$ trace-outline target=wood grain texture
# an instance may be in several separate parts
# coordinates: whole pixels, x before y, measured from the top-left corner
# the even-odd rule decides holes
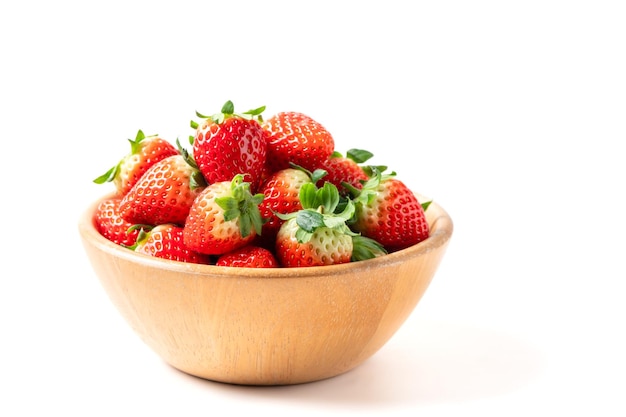
[[[116,245],[99,235],[93,224],[93,214],[97,201],[84,212],[79,222],[79,230],[83,244],[94,271],[113,304],[140,338],[165,361],[179,370],[202,378],[229,383],[252,385],[280,385],[310,382],[335,376],[353,369],[377,352],[396,332],[415,308],[432,280],[443,257],[453,230],[452,220],[442,207],[433,202],[427,211],[431,232],[429,239],[407,249],[372,260],[341,265],[307,268],[251,269],[188,264],[145,256]]]

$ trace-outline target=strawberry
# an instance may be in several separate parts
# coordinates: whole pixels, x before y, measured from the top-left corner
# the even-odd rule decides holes
[[[301,166],[310,171],[317,169],[328,159],[334,150],[334,140],[331,134],[319,123],[307,115],[296,112],[282,112],[273,116],[262,123],[263,129],[267,131],[269,135],[267,145],[268,149],[267,158],[272,171],[289,168],[291,163]]]
[[[119,210],[121,198],[117,197],[112,197],[104,200],[99,203],[94,214],[94,223],[98,231],[107,239],[117,244],[124,246],[133,246],[139,233],[139,230],[130,230],[133,224],[123,219]]]
[[[260,268],[273,268],[278,267],[278,263],[273,253],[269,250],[259,246],[251,245],[247,245],[222,255],[217,260],[216,265],[219,266],[243,267]]]
[[[328,175],[323,178],[324,181],[332,182],[338,188],[340,195],[345,196],[349,193],[348,189],[342,183],[347,183],[353,187],[360,189],[363,183],[369,178],[366,170],[360,165],[371,158],[373,154],[364,150],[354,149],[350,149],[345,156],[335,150],[325,162],[321,164],[320,168],[326,171]]]
[[[193,145],[193,155],[199,169],[209,183],[213,183],[232,180],[236,174],[246,174],[246,181],[251,183],[254,189],[259,185],[265,167],[267,151],[266,135],[259,122],[265,106],[240,114],[234,113],[234,106],[231,101],[227,101],[222,108],[220,113],[212,116],[205,116],[196,112],[197,116],[205,120],[201,124],[191,121],[192,128],[196,129],[195,137],[189,138]]]
[[[330,265],[350,262],[353,252],[353,233],[346,224],[347,220],[351,218],[354,212],[354,206],[350,199],[340,213],[334,213],[340,201],[338,190],[333,184],[326,182],[323,187],[318,189],[313,183],[306,183],[301,186],[300,199],[303,208],[297,212],[284,215],[276,214],[285,221],[279,229],[276,239],[276,256],[283,267],[297,267]]]
[[[299,199],[299,193],[302,185],[306,183],[317,182],[317,178],[321,177],[326,173],[322,171],[316,171],[313,173],[295,166],[292,168],[286,168],[275,172],[267,178],[260,188],[259,192],[264,194],[263,202],[259,206],[260,213],[265,220],[262,229],[262,241],[273,246],[273,240],[283,222],[275,213],[287,214],[303,209]]]
[[[184,228],[184,241],[192,250],[211,255],[220,255],[246,245],[262,232],[262,219],[258,206],[262,202],[264,195],[260,193],[252,195],[250,191],[250,182],[243,182],[243,175],[239,174],[230,181],[223,181],[210,184],[197,196],[190,209]]]
[[[113,182],[116,188],[118,195],[123,196],[135,185],[146,171],[154,164],[170,156],[176,155],[178,151],[174,145],[156,135],[147,136],[139,129],[134,140],[129,139],[131,148],[130,152],[104,174],[94,180],[95,183],[100,184],[108,182]]]
[[[157,225],[167,223],[173,223],[183,226],[195,197],[206,187],[206,183],[193,161],[186,152],[168,157],[152,166],[135,186],[124,196],[120,205],[120,211],[123,218],[129,222],[142,224]]]
[[[351,228],[355,231],[380,243],[389,251],[396,251],[415,244],[429,237],[429,226],[425,216],[424,209],[413,192],[402,182],[394,177],[395,173],[382,175],[380,171],[375,169],[373,175],[363,186],[361,190],[351,189],[351,193],[356,207],[355,216]]]
[[[154,227],[143,228],[139,234],[135,243],[131,248],[136,252],[160,258],[184,262],[210,264],[210,257],[191,250],[184,244],[183,233],[183,228],[173,224],[162,224]]]

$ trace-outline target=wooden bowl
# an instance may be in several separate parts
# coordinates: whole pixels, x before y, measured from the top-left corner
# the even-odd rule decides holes
[[[412,247],[371,260],[333,266],[271,269],[231,268],[176,262],[139,254],[105,240],[94,227],[93,216],[98,200],[84,212],[79,222],[79,230],[86,252],[94,270],[111,301],[139,337],[166,362],[181,371],[209,380],[248,385],[281,385],[311,382],[342,374],[358,366],[380,349],[393,335],[413,311],[435,274],[453,231],[452,218],[434,201],[427,210],[431,233],[428,239]]]

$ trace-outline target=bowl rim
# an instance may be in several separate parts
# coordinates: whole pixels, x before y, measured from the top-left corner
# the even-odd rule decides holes
[[[428,207],[429,213],[430,236],[425,240],[407,248],[375,258],[367,260],[334,265],[306,267],[252,268],[228,267],[212,265],[189,263],[165,259],[134,252],[107,239],[99,233],[95,226],[94,213],[98,204],[104,200],[115,197],[115,193],[109,193],[90,203],[80,216],[78,223],[79,232],[85,244],[91,245],[99,250],[124,260],[154,268],[189,274],[212,276],[235,276],[239,278],[277,278],[308,277],[332,275],[352,274],[371,269],[403,262],[411,258],[423,255],[447,244],[451,237],[453,230],[453,222],[448,213],[437,203],[425,197],[415,193],[420,201],[432,201]]]

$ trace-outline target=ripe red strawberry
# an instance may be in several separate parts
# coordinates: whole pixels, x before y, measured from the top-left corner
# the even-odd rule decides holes
[[[318,171],[311,173],[303,169],[293,167],[280,170],[273,173],[261,186],[259,192],[264,194],[263,202],[259,206],[260,213],[265,220],[262,230],[262,240],[264,246],[269,245],[273,246],[273,242],[278,231],[283,222],[275,213],[288,214],[302,209],[299,197],[299,193],[302,185],[306,183],[311,183],[324,174]]]
[[[327,181],[332,183],[338,188],[340,195],[344,196],[348,195],[349,191],[342,183],[346,183],[355,188],[361,189],[363,183],[369,178],[365,169],[360,165],[371,158],[374,155],[366,150],[350,149],[345,156],[335,151],[319,168],[323,169],[327,172],[327,176],[323,177],[322,181]],[[318,181],[318,186],[322,185]]]
[[[330,132],[319,123],[307,115],[296,112],[282,112],[273,116],[262,123],[263,128],[269,133],[268,142],[268,163],[272,171],[289,168],[291,162],[310,171],[317,169],[328,159],[334,150],[334,140]]]
[[[183,228],[173,224],[162,224],[148,230],[142,229],[135,244],[132,248],[136,252],[160,258],[184,262],[206,264],[210,264],[210,257],[191,250],[184,244],[183,235]]]
[[[260,268],[274,268],[279,266],[274,254],[269,250],[259,246],[251,245],[247,245],[222,255],[217,260],[216,265],[219,266],[243,267]]]
[[[205,188],[206,182],[191,159],[187,159],[180,153],[160,161],[151,167],[134,187],[123,197],[120,207],[120,211],[123,218],[130,223],[156,225],[167,223],[173,223],[183,226],[195,197]]]
[[[94,180],[95,183],[102,184],[106,182],[113,182],[116,188],[118,195],[123,196],[136,184],[144,173],[154,164],[170,156],[176,155],[178,151],[174,145],[156,135],[149,136],[145,136],[143,132],[139,130],[134,140],[130,139],[131,151],[126,155],[114,166],[104,174]]]
[[[121,198],[117,197],[113,197],[104,200],[98,204],[94,216],[94,223],[98,231],[107,239],[117,244],[130,247],[135,244],[139,231],[137,230],[130,230],[133,224],[123,219],[119,210]]]
[[[297,212],[278,216],[285,221],[279,230],[276,239],[276,256],[283,267],[297,267],[330,265],[350,262],[353,252],[353,239],[354,234],[349,228],[346,223],[354,213],[354,206],[349,199],[342,212],[335,215],[335,210],[340,202],[340,198],[337,188],[329,182],[319,189],[312,183],[303,184],[300,193],[300,198],[303,208]]]
[[[254,189],[259,185],[265,167],[267,151],[266,136],[258,120],[265,107],[261,107],[241,114],[235,114],[232,101],[228,101],[222,106],[221,113],[211,116],[206,116],[196,113],[198,117],[205,119],[201,124],[192,121],[191,126],[197,130],[193,139],[193,155],[199,169],[207,180],[209,184],[224,181],[231,181],[236,174],[245,174],[245,180],[251,183]]]
[[[246,245],[262,232],[262,219],[258,206],[262,201],[264,196],[260,193],[252,195],[250,191],[250,183],[243,181],[243,175],[236,175],[232,181],[223,181],[210,184],[197,197],[192,205],[184,227],[184,241],[192,250],[211,255],[220,255]]]
[[[354,199],[356,210],[354,222],[351,226],[353,230],[380,243],[389,251],[396,251],[413,245],[429,237],[429,227],[424,213],[424,209],[413,192],[400,180],[393,178],[394,174],[381,175],[380,171],[375,170],[373,176],[364,184],[362,189]]]

